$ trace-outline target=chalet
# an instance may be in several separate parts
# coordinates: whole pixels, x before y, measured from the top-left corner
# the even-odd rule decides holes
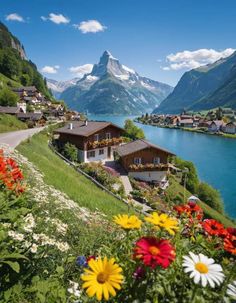
[[[46,123],[46,119],[43,113],[35,113],[31,112],[25,113],[21,112],[17,114],[17,118],[21,121],[23,122],[27,122],[31,121],[33,125],[33,126],[38,125],[44,125]]]
[[[198,123],[198,127],[208,128],[210,126],[211,122],[211,121],[206,120],[208,119],[202,119],[204,118],[200,119]]]
[[[208,128],[208,131],[211,132],[217,132],[221,131],[223,126],[224,126],[224,124],[223,120],[215,120],[211,122]]]
[[[175,155],[167,150],[166,150],[143,139],[133,141],[123,145],[117,147],[115,151],[120,162],[123,167],[128,173],[128,175],[136,179],[149,182],[159,183],[159,184],[167,182],[167,174],[169,170],[169,162],[168,164],[169,157]]]
[[[224,128],[224,131],[225,133],[234,134],[236,133],[236,123],[232,122],[230,122],[226,124]]]
[[[190,119],[182,119],[179,121],[178,122],[178,126],[183,127],[191,128],[194,127],[194,122],[192,118]]]
[[[54,133],[59,135],[58,139],[58,144],[61,146],[68,142],[74,145],[78,148],[78,157],[80,162],[104,161],[113,159],[113,152],[116,146],[122,143],[121,135],[125,132],[123,129],[109,122],[93,121],[74,121],[61,128],[57,129]]]

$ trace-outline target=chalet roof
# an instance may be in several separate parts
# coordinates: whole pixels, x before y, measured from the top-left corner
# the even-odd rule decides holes
[[[236,126],[236,123],[231,121],[230,123],[229,121],[226,125],[226,126],[231,125]]]
[[[213,122],[212,120],[211,126],[213,123],[217,126],[221,126],[224,125],[224,121],[222,120],[215,120]]]
[[[122,156],[126,156],[135,152],[140,151],[147,148],[153,148],[159,150],[160,150],[171,155],[175,155],[173,153],[161,147],[151,143],[146,140],[142,139],[139,139],[120,146],[116,148],[116,152],[122,157]]]
[[[23,113],[21,112],[17,114],[17,117],[20,119],[27,119],[31,120],[36,121],[42,118],[43,116],[43,114],[41,113],[34,113],[28,112],[30,113]]]
[[[55,133],[61,133],[75,135],[87,137],[109,126],[112,126],[121,130],[124,131],[123,129],[114,124],[110,122],[100,121],[87,121],[87,125],[86,126],[84,121],[76,121],[71,122],[72,126],[72,129],[71,130],[68,123],[66,126],[65,126],[56,130],[55,129]]]
[[[18,107],[1,106],[0,106],[0,113],[10,114],[14,114],[18,113],[19,110]]]

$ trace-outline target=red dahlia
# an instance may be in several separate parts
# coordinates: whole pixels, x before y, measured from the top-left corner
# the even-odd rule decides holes
[[[225,230],[223,225],[219,222],[213,219],[205,219],[202,223],[203,229],[210,235],[222,236],[224,237],[227,233],[227,231]]]
[[[143,261],[144,264],[153,268],[157,267],[158,265],[166,269],[175,258],[175,250],[168,240],[153,238],[155,237],[143,237],[136,242],[136,245],[134,249],[134,257]]]

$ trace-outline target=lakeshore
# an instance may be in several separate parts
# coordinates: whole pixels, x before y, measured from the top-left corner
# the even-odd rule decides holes
[[[176,129],[185,131],[199,133],[199,134],[215,136],[223,137],[227,138],[236,139],[236,134],[228,134],[221,132],[211,132],[205,131],[199,128],[190,128],[178,126],[164,125],[163,125],[156,123],[145,123],[141,121],[136,118],[133,121],[136,123],[162,128],[172,129]]]

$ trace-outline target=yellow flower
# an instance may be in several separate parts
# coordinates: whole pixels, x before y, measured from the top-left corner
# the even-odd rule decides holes
[[[151,216],[145,218],[146,221],[151,223],[157,227],[159,230],[159,228],[163,228],[167,230],[170,233],[168,234],[174,235],[177,230],[179,229],[178,224],[178,222],[176,218],[172,218],[165,214],[164,213],[160,215],[158,213],[154,212]]]
[[[87,294],[90,298],[96,295],[97,301],[101,301],[104,296],[104,300],[109,300],[109,296],[116,296],[116,289],[120,290],[121,288],[120,284],[123,282],[122,268],[117,264],[116,265],[115,260],[116,259],[112,258],[108,261],[106,257],[104,259],[98,258],[98,260],[91,259],[88,263],[89,269],[85,269],[85,273],[81,277],[84,282],[82,286],[86,291]]]
[[[130,217],[127,215],[117,215],[119,216],[114,216],[114,222],[122,227],[122,228],[127,229],[139,229],[141,226],[142,222],[137,216],[133,215],[130,216]]]

